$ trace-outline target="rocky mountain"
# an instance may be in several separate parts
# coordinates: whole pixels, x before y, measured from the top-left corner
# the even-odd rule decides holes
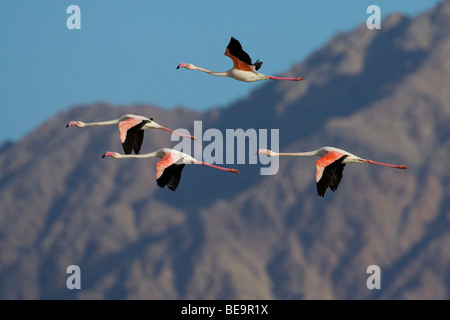
[[[363,25],[350,32],[337,35],[305,61],[294,65],[285,75],[303,75],[306,79],[300,82],[268,82],[245,98],[225,108],[199,113],[184,109],[164,110],[149,105],[111,106],[103,103],[74,107],[55,116],[17,143],[9,143],[0,149],[0,299],[450,299],[450,291],[450,172],[447,167],[450,156],[450,33],[450,1],[444,1],[432,9],[415,17],[392,15],[383,20],[381,30],[369,30]],[[69,120],[98,121],[117,118],[126,113],[144,114],[171,128],[185,128],[193,132],[194,121],[202,121],[203,129],[279,129],[279,149],[288,152],[312,150],[325,145],[339,147],[362,157],[389,163],[408,164],[408,171],[363,164],[347,164],[339,189],[318,198],[315,185],[315,158],[280,158],[278,174],[260,175],[261,164],[223,164],[240,169],[241,174],[231,174],[200,166],[186,166],[177,192],[157,187],[155,179],[155,159],[101,159],[105,151],[122,151],[116,127],[65,128]],[[169,133],[158,130],[146,130],[142,153],[173,145]],[[81,290],[69,290],[66,286],[69,265],[78,265],[81,270]],[[367,289],[367,267],[377,264],[381,271],[381,289]],[[203,141],[203,149],[211,142]]]

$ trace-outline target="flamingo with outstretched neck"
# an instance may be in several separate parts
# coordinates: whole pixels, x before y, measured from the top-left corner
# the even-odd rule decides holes
[[[253,82],[261,80],[280,80],[299,81],[305,79],[301,77],[290,78],[286,77],[279,77],[267,75],[258,72],[263,63],[258,60],[253,64],[250,56],[243,50],[239,41],[232,36],[224,54],[232,59],[233,63],[233,68],[224,72],[214,72],[194,65],[190,63],[180,63],[177,67],[177,69],[181,68],[185,68],[189,70],[197,70],[216,76],[221,76],[230,77],[240,81],[249,82]]]
[[[131,154],[134,149],[135,154],[139,154],[143,140],[144,134],[143,130],[150,129],[159,129],[170,132],[177,135],[189,138],[193,140],[198,140],[193,136],[187,135],[173,131],[157,123],[151,118],[139,115],[130,114],[126,114],[117,119],[106,121],[85,123],[81,121],[70,121],[65,127],[75,126],[77,127],[100,126],[104,126],[118,124],[120,136],[120,138],[125,154]]]
[[[226,168],[210,164],[197,160],[191,156],[180,151],[168,148],[163,148],[154,152],[145,154],[135,155],[130,154],[126,155],[108,151],[103,154],[102,158],[107,157],[111,157],[115,159],[132,158],[150,158],[154,157],[162,159],[156,163],[156,175],[157,185],[163,189],[167,184],[167,187],[174,192],[177,188],[181,178],[181,172],[186,164],[199,164],[229,172],[239,173],[239,170],[230,168]]]
[[[377,162],[372,160],[361,158],[344,150],[333,147],[326,146],[315,150],[307,152],[291,153],[279,153],[265,149],[259,149],[257,154],[265,154],[270,157],[279,156],[318,156],[319,158],[316,162],[316,178],[317,192],[319,196],[324,197],[327,188],[330,188],[333,192],[336,191],[343,175],[343,169],[347,163],[367,163],[400,169],[406,169],[409,167],[405,165],[395,165]]]

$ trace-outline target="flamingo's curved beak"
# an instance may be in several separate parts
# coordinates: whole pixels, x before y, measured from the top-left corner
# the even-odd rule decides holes
[[[259,149],[257,152],[257,154],[266,154],[269,158],[272,154],[272,152],[270,150],[264,149]]]
[[[114,153],[115,152],[108,152],[110,151],[106,152],[102,155],[102,158],[109,157],[107,156],[112,157],[113,157]]]

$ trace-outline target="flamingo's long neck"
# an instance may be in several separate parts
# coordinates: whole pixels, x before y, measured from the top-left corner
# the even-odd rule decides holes
[[[314,151],[305,152],[295,153],[278,153],[272,152],[272,156],[314,156],[318,155],[318,150],[314,150]]]
[[[147,158],[158,157],[158,153],[156,150],[155,152],[144,154],[119,154],[117,153],[112,157],[117,158]]]
[[[229,73],[227,72],[215,72],[199,67],[192,65],[190,69],[192,70],[196,70],[200,71],[216,76],[229,76]]]
[[[81,122],[83,127],[90,126],[104,126],[111,125],[119,123],[120,119],[116,119],[114,120],[98,122],[93,122],[87,123]]]

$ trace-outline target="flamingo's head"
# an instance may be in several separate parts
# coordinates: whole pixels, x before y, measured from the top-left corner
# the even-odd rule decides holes
[[[65,126],[67,127],[74,126],[79,127],[83,127],[86,125],[81,121],[71,121]]]
[[[266,154],[269,158],[272,154],[272,151],[271,150],[263,149],[262,148],[258,150],[257,154]]]
[[[110,157],[115,158],[117,154],[116,152],[112,152],[108,151],[104,153],[102,157],[102,158],[106,157]]]
[[[177,67],[177,69],[182,68],[187,68],[185,69],[191,70],[193,69],[193,65],[189,63],[180,63]]]

